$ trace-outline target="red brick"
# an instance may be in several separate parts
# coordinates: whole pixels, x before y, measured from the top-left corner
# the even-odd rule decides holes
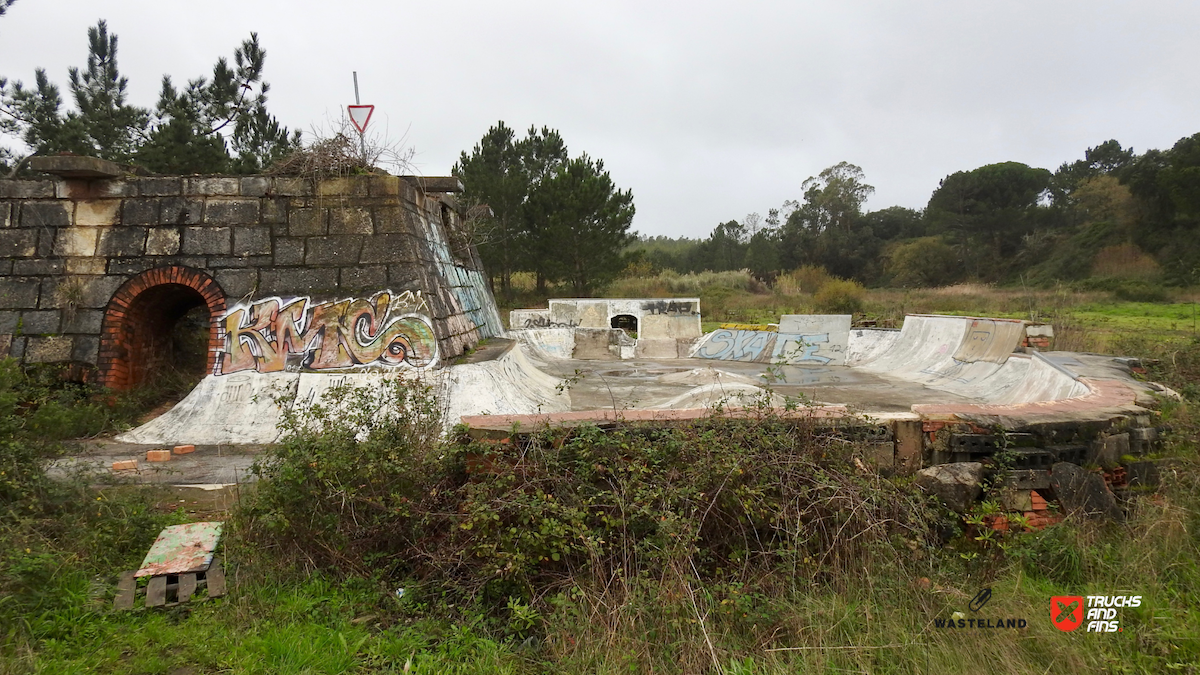
[[[173,449],[173,454],[178,455],[188,454],[195,451],[195,445],[181,445],[177,446]]]
[[[112,464],[112,471],[136,470],[138,466],[138,460],[134,459],[132,460],[114,461]]]
[[[171,460],[171,451],[167,450],[151,450],[146,452],[146,458],[148,462],[163,462]]]

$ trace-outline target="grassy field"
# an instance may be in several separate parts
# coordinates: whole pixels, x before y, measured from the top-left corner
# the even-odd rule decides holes
[[[0,673],[286,673],[895,673],[1200,672],[1200,418],[1193,401],[1164,408],[1169,435],[1161,490],[1134,500],[1126,524],[1069,520],[1045,530],[987,538],[932,505],[918,503],[909,484],[858,474],[849,463],[819,463],[815,490],[832,485],[841,489],[784,502],[768,486],[737,478],[737,492],[724,490],[731,476],[760,476],[769,424],[705,427],[681,439],[551,440],[520,470],[462,483],[452,449],[432,444],[418,465],[415,452],[396,454],[396,431],[383,443],[346,434],[310,438],[281,454],[296,470],[270,478],[252,511],[231,513],[223,554],[229,562],[230,596],[167,611],[109,612],[116,572],[136,567],[161,526],[214,516],[210,510],[158,489],[47,482],[29,463],[56,450],[36,436],[48,426],[64,426],[74,398],[31,427],[30,383],[0,377],[0,521]],[[1200,369],[1191,296],[1160,304],[1119,302],[1105,294],[964,287],[916,291],[863,290],[859,315],[890,326],[906,313],[949,313],[1049,320],[1070,349],[1121,348],[1147,358],[1152,376],[1194,396]],[[782,313],[820,311],[812,292],[783,293],[733,277],[704,286],[622,287],[620,295],[698,295],[712,321],[775,322]],[[1140,608],[1120,610],[1121,633],[1058,632],[1048,618],[1051,595],[1142,595]],[[982,587],[993,591],[982,617],[1025,620],[1025,629],[938,629],[935,623],[963,612]],[[799,507],[796,523],[822,523],[801,538],[754,542],[765,530],[737,518]],[[338,506],[370,485],[386,485],[387,513],[349,512]],[[593,522],[575,501],[599,486],[595,503],[622,503],[622,518]],[[727,525],[690,540],[686,525],[723,509]],[[509,560],[506,584],[473,585],[495,559]],[[664,461],[664,447],[708,448],[687,461]],[[437,567],[392,563],[417,549],[440,561]],[[556,534],[567,526],[588,528],[578,546]],[[302,520],[313,528],[298,541],[263,534],[296,532]],[[89,407],[76,426],[91,424],[104,415]],[[825,456],[825,446],[812,445],[797,457]],[[718,493],[737,497],[714,510]],[[37,388],[38,406],[52,398]],[[633,510],[655,517],[635,522]]]

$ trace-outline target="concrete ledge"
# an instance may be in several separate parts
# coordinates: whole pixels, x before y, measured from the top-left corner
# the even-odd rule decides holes
[[[42,156],[34,157],[29,160],[29,166],[32,170],[68,178],[98,179],[103,178],[116,178],[126,173],[119,165],[110,161],[92,157],[68,155]]]

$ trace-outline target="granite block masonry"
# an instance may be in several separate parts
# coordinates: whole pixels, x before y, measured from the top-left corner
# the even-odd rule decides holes
[[[175,321],[197,306],[206,306],[210,317],[209,372],[218,375],[243,371],[310,370],[335,372],[365,368],[430,367],[462,354],[481,340],[504,332],[495,302],[452,193],[463,189],[457,180],[374,175],[318,180],[291,177],[167,176],[144,177],[73,171],[71,163],[93,158],[55,157],[51,177],[31,180],[0,180],[0,349],[24,363],[63,362],[105,386],[123,390],[144,381]]]

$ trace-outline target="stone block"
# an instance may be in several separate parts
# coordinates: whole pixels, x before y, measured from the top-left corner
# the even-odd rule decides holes
[[[1116,466],[1122,456],[1129,454],[1130,450],[1130,437],[1128,433],[1123,433],[1097,438],[1091,442],[1088,463],[1106,467]]]
[[[338,272],[337,268],[290,268],[277,270],[263,270],[260,274],[260,281],[259,295],[301,296],[319,292],[332,292],[337,290]]]
[[[371,176],[366,178],[368,186],[368,194],[373,197],[395,197],[400,195],[401,187],[401,179],[397,176]]]
[[[180,445],[174,447],[173,452],[176,455],[190,454],[196,451],[195,445]]]
[[[387,285],[387,269],[383,266],[360,266],[356,267],[343,267],[340,272],[340,288],[344,291],[377,291],[385,289]]]
[[[240,179],[235,177],[202,177],[187,179],[187,194],[227,196],[238,196],[240,188]]]
[[[109,276],[95,277],[87,281],[82,287],[81,300],[76,304],[80,308],[98,309],[106,307],[116,291],[127,279],[122,276],[111,275]]]
[[[8,180],[0,179],[0,199],[32,199],[53,198],[55,194],[55,182],[51,180]]]
[[[165,225],[169,224],[178,225],[196,225],[200,223],[203,215],[204,207],[204,202],[200,199],[184,197],[173,197],[161,200],[160,208],[160,222]]]
[[[1147,442],[1153,442],[1158,440],[1159,436],[1158,429],[1154,427],[1145,427],[1143,428],[1135,428],[1130,430],[1130,437],[1132,441]]]
[[[24,360],[28,363],[57,363],[70,361],[72,356],[73,341],[71,336],[30,337],[25,349]]]
[[[96,309],[80,309],[67,314],[63,317],[62,328],[62,333],[76,333],[99,334],[102,327],[104,311]]]
[[[953,510],[962,513],[969,509],[982,493],[981,482],[983,475],[983,465],[979,462],[963,462],[933,466],[917,472],[916,485],[929,494],[936,496]]]
[[[36,278],[31,278],[9,277],[10,278],[0,278],[0,309],[32,309],[37,308],[40,288],[40,281]]]
[[[37,275],[55,275],[63,273],[65,263],[61,260],[54,260],[42,258],[35,259],[15,260],[11,271],[14,276]]]
[[[304,239],[277,237],[274,241],[274,264],[279,266],[290,265],[302,265],[304,261]]]
[[[379,233],[409,233],[409,228],[405,212],[398,206],[380,206],[373,209],[375,231]]]
[[[11,334],[17,331],[19,315],[19,311],[4,310],[0,312],[0,334]],[[4,355],[0,353],[0,359]]]
[[[18,359],[23,359],[24,357],[27,338],[23,336],[11,336],[10,346],[8,352],[11,357]]]
[[[141,199],[128,199],[124,201],[122,206],[121,221],[124,225],[158,225],[160,217],[160,199],[143,198]]]
[[[12,216],[14,205],[8,202],[0,201],[0,229],[8,228],[16,226],[16,219]]]
[[[891,442],[873,442],[865,444],[864,451],[864,457],[869,465],[880,469],[889,470],[895,466],[895,445]]]
[[[146,255],[177,255],[180,250],[181,243],[180,228],[174,227],[157,227],[149,229],[145,249]]]
[[[1031,490],[1005,490],[1000,493],[999,498],[1000,503],[1005,511],[1015,511],[1024,512],[1033,510],[1033,502]]]
[[[372,234],[373,230],[371,211],[367,208],[346,206],[329,209],[328,231],[330,235],[349,234],[362,234],[367,235]]]
[[[231,227],[188,227],[183,229],[183,236],[181,250],[184,255],[230,255],[232,247],[232,238]]]
[[[342,177],[340,178],[329,178],[320,180],[317,186],[316,194],[323,197],[344,196],[368,196],[368,182],[367,177]]]
[[[214,271],[214,277],[221,288],[228,297],[233,298],[248,296],[253,293],[258,284],[258,271],[250,269],[222,269]]]
[[[37,231],[30,229],[17,229],[0,230],[0,258],[27,258],[37,256]]]
[[[326,210],[312,207],[298,207],[294,201],[289,210],[288,225],[288,234],[292,236],[319,236],[327,234],[326,221]]]
[[[106,259],[98,257],[74,257],[65,260],[67,274],[84,275],[102,275],[106,273]]]
[[[204,219],[205,224],[228,225],[251,225],[258,224],[259,218],[259,199],[208,199],[205,206]]]
[[[108,229],[102,231],[98,248],[98,255],[109,257],[130,257],[142,255],[146,252],[147,228],[139,227],[122,226]]]
[[[349,265],[358,263],[363,244],[363,237],[355,235],[311,237],[306,240],[305,264],[312,265]]]
[[[119,223],[121,202],[117,200],[90,200],[76,202],[74,221],[75,227],[108,227]]]
[[[1115,497],[1105,483],[1101,475],[1087,471],[1075,464],[1060,462],[1053,466],[1051,472],[1051,486],[1066,513],[1079,513],[1087,517],[1105,517],[1118,521],[1124,521],[1124,514],[1116,502]]]
[[[53,251],[55,255],[68,257],[73,256],[95,256],[99,235],[99,229],[91,227],[60,228],[55,238]]]
[[[419,259],[418,244],[415,238],[407,234],[382,234],[371,237],[371,245],[364,249],[361,262],[365,264],[380,263],[416,263]]]
[[[1126,475],[1129,487],[1134,488],[1155,488],[1159,486],[1160,482],[1160,473],[1155,463],[1151,461],[1140,461],[1136,462],[1132,462],[1126,465]]]
[[[155,450],[150,450],[146,452],[146,460],[149,462],[165,462],[170,460],[172,456],[171,450],[159,449]]]
[[[64,201],[51,201],[47,202],[26,202],[21,205],[21,214],[20,227],[39,227],[62,228],[70,227],[72,219],[72,203]]]
[[[286,178],[282,177],[273,179],[272,194],[282,197],[294,197],[311,196],[314,192],[311,180],[304,178]]]
[[[72,361],[95,365],[98,361],[99,343],[99,337],[90,335],[77,335],[73,337]]]
[[[263,224],[278,224],[287,222],[287,201],[282,199],[265,199],[261,201],[261,220]]]
[[[237,227],[233,229],[233,254],[237,256],[268,255],[272,253],[271,236],[270,226],[254,226],[252,227]]]
[[[245,197],[261,197],[266,196],[270,188],[270,179],[262,176],[249,176],[240,179],[240,194]]]
[[[61,318],[59,310],[22,311],[20,321],[20,332],[27,335],[58,334],[61,328]]]
[[[13,264],[14,262],[13,260],[9,259],[0,258],[0,276],[8,276],[12,275]]]
[[[137,470],[138,466],[138,460],[133,459],[131,460],[120,460],[112,462],[111,468],[113,472],[122,471]]]
[[[158,177],[144,177],[131,180],[137,187],[139,195],[153,197],[181,195],[182,187],[183,180],[180,178]]]
[[[135,275],[152,268],[159,264],[159,259],[144,257],[137,257],[133,258],[116,258],[108,260],[107,274],[122,275]]]

